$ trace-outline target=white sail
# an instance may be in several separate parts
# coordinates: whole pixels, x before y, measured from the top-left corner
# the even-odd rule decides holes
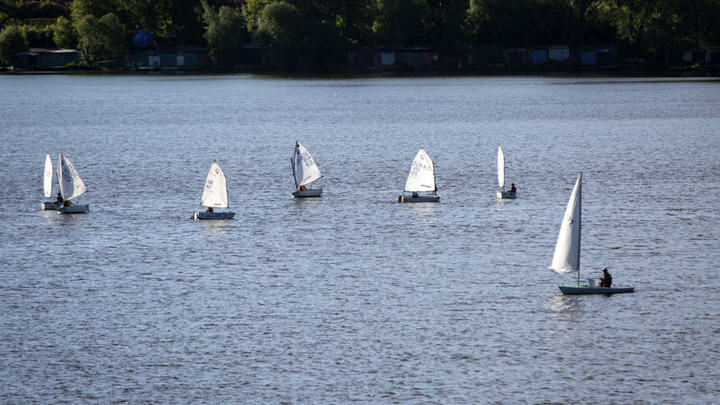
[[[577,179],[567,207],[565,213],[557,241],[552,263],[550,268],[559,273],[566,274],[579,272],[580,266],[581,221],[581,190],[582,174],[580,174]]]
[[[321,172],[306,148],[300,144],[296,142],[296,146],[291,161],[295,178],[296,186],[297,187],[311,183],[321,178],[322,176]]]
[[[423,191],[436,191],[434,169],[433,162],[423,149],[421,148],[415,157],[412,163],[411,168],[404,190],[408,192]]]
[[[52,172],[53,172],[51,160],[49,153],[47,153],[46,158],[44,174],[44,194],[46,198],[52,197]]]
[[[505,165],[504,156],[501,148],[499,145],[498,150],[498,176],[499,186],[504,189],[505,175]]]
[[[207,176],[204,190],[201,199],[200,205],[206,207],[215,207],[224,208],[229,207],[226,177],[216,161],[213,162]]]
[[[68,200],[78,197],[88,191],[73,165],[61,152],[57,169],[57,177],[63,199]]]

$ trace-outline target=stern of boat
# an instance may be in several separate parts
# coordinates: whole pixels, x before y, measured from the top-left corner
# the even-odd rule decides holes
[[[398,198],[398,202],[407,203],[420,203],[435,202],[439,202],[441,197],[442,196],[425,196],[411,197],[400,195]]]
[[[45,210],[56,210],[61,207],[61,203],[51,202],[43,202],[42,205],[42,209]]]
[[[601,294],[608,294],[625,293],[634,292],[634,287],[617,286],[607,287],[593,287],[586,285],[581,285],[579,286],[558,286],[563,294],[574,295]]]
[[[296,191],[291,194],[295,198],[322,197],[323,188],[318,188],[320,189],[312,189],[300,191]]]
[[[89,205],[72,205],[70,206],[64,206],[60,207],[57,209],[58,213],[66,214],[81,213],[89,212]]]
[[[194,220],[215,220],[232,219],[236,213],[233,212],[214,212],[210,213],[206,212],[196,212],[192,215]]]

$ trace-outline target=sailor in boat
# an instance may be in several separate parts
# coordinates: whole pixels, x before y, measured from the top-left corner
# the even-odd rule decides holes
[[[605,268],[601,271],[603,272],[603,276],[599,281],[599,287],[611,287],[612,283],[612,277],[607,268]]]
[[[63,206],[68,207],[72,206],[73,205],[71,201],[70,200],[66,200],[63,202]]]
[[[306,191],[307,189],[305,185],[301,185],[298,189],[300,191]]]
[[[55,203],[60,204],[64,201],[63,200],[61,192],[58,192],[57,198]]]
[[[512,183],[510,191],[510,193],[516,193],[516,188],[514,184],[515,183]]]
[[[208,207],[206,211],[208,213],[213,213],[214,211],[215,210],[211,207]]]
[[[414,198],[418,198],[419,196],[417,192],[418,191],[414,191],[413,193],[412,191],[412,197]]]

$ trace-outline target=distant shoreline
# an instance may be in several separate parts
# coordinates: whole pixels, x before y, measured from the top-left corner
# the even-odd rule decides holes
[[[316,76],[331,77],[335,76],[352,77],[445,77],[449,76],[508,77],[545,76],[568,77],[623,77],[636,78],[640,77],[693,78],[720,78],[720,68],[704,69],[683,68],[660,70],[647,70],[597,69],[569,70],[499,69],[495,70],[481,69],[464,69],[390,70],[365,70],[357,69],[335,70],[306,70],[240,69],[236,70],[207,68],[192,70],[162,69],[152,70],[103,69],[31,69],[15,71],[8,68],[0,68],[0,75],[6,76],[19,75],[164,75],[227,75],[246,74],[289,77],[296,76],[301,77]]]

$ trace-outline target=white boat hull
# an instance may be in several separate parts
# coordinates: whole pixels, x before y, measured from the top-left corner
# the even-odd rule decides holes
[[[205,212],[195,212],[193,215],[193,219],[198,220],[215,220],[232,219],[236,213],[232,212],[215,212],[211,213]]]
[[[398,202],[408,203],[412,203],[435,202],[439,202],[439,201],[441,197],[439,196],[422,196],[414,197],[402,196],[402,195],[398,197]]]
[[[512,192],[497,192],[497,198],[506,199],[504,198],[512,199],[516,198],[516,193]]]
[[[60,207],[57,209],[58,213],[68,214],[75,213],[82,213],[89,212],[89,205],[73,205],[69,206],[64,206]]]
[[[634,287],[621,286],[603,287],[592,287],[585,285],[578,286],[559,286],[559,288],[563,294],[604,294],[625,293],[634,292]]]
[[[50,202],[43,202],[42,205],[42,209],[45,210],[56,210],[61,207],[62,203]]]
[[[321,197],[323,191],[322,187],[318,189],[313,189],[300,191],[296,191],[292,193],[292,196],[296,198],[315,197]]]

